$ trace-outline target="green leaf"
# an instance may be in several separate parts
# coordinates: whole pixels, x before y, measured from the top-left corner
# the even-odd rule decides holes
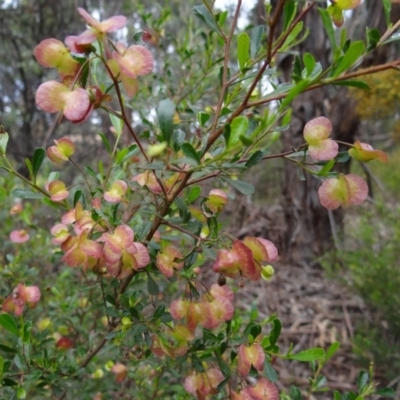
[[[195,186],[191,188],[189,193],[186,199],[186,200],[189,204],[196,200],[200,195],[201,194],[201,190],[200,186]]]
[[[174,201],[178,209],[179,213],[179,215],[182,219],[184,223],[188,221],[189,220],[191,215],[188,210],[184,200],[180,197],[178,195]]]
[[[198,154],[191,144],[189,142],[185,142],[181,145],[181,149],[184,155],[189,158],[194,160],[198,165],[201,163],[201,160]]]
[[[25,163],[28,169],[30,177],[33,177],[33,169],[32,164],[29,158],[26,158],[25,161]]]
[[[335,160],[334,159],[326,162],[325,164],[318,173],[317,175],[320,176],[324,176],[332,169],[335,164]]]
[[[6,150],[9,139],[9,135],[6,131],[5,133],[3,126],[0,126],[0,155],[4,155],[6,154]]]
[[[192,366],[197,372],[204,372],[204,369],[203,364],[200,359],[196,354],[192,354],[191,356]]]
[[[135,323],[132,327],[130,331],[130,334],[133,336],[135,336],[143,333],[146,332],[147,329],[145,325],[140,323]]]
[[[16,336],[19,336],[19,331],[16,323],[14,319],[9,314],[5,313],[4,313],[0,315],[0,326],[2,327]]]
[[[179,151],[180,147],[185,140],[185,133],[184,131],[180,129],[175,129],[172,136],[172,140],[173,146],[175,151]]]
[[[259,25],[261,26],[254,27],[251,31],[250,36],[251,39],[250,44],[250,56],[252,59],[255,58],[258,52],[260,47],[263,34],[265,29],[263,25]]]
[[[128,152],[128,148],[122,148],[116,155],[116,160],[115,162],[118,166],[118,164],[122,163],[123,159],[124,159]]]
[[[268,360],[265,357],[264,366],[264,372],[267,378],[273,383],[277,381],[278,379],[278,375]]]
[[[340,346],[340,343],[338,342],[333,342],[330,347],[327,349],[325,357],[325,362],[326,362],[331,358],[332,358],[335,353],[336,353]]]
[[[371,90],[371,88],[368,84],[363,81],[359,80],[340,80],[342,81],[338,81],[332,82],[333,85],[342,86],[354,87],[365,90]]]
[[[334,400],[341,400],[341,396],[339,392],[335,391],[334,392]]]
[[[74,207],[75,207],[78,202],[82,199],[82,202],[85,203],[85,199],[82,190],[81,191],[80,189],[75,192],[73,201]]]
[[[286,39],[284,43],[280,49],[280,52],[287,50],[297,37],[302,30],[303,28],[303,22],[301,21],[297,23],[290,33]]]
[[[365,50],[365,46],[363,41],[355,41],[354,43],[353,41],[345,54],[334,71],[334,77],[338,76],[342,73],[346,71],[353,66],[356,61],[363,55]]]
[[[342,151],[344,152],[339,152],[335,159],[339,163],[343,163],[347,162],[350,158],[348,151]]]
[[[367,39],[368,41],[367,50],[370,51],[375,49],[381,37],[381,35],[378,29],[375,28],[371,29],[367,28]]]
[[[293,1],[287,1],[284,7],[284,26],[283,31],[286,31],[287,29],[294,19],[296,15],[297,9],[297,4]]]
[[[142,168],[145,169],[157,170],[161,170],[165,169],[165,164],[158,162],[152,162],[154,163],[149,163],[143,166]]]
[[[0,344],[0,350],[1,350],[8,353],[15,353],[19,352],[17,350],[2,344]]]
[[[200,5],[198,6],[194,6],[193,9],[194,14],[205,23],[214,31],[216,32],[222,37],[219,26],[217,24],[213,16],[209,11],[204,5]]]
[[[294,84],[285,82],[278,85],[273,92],[269,93],[267,97],[269,98],[276,97],[276,96],[289,92],[293,87],[293,85]]]
[[[369,380],[369,375],[367,371],[361,370],[358,375],[357,380],[357,384],[358,392],[361,393],[367,384]]]
[[[245,168],[249,168],[259,163],[262,159],[264,155],[262,151],[256,151],[256,152],[251,155],[251,156],[245,164]]]
[[[307,77],[311,75],[313,71],[316,64],[316,62],[313,56],[309,53],[305,53],[303,56],[303,62],[305,66],[307,73]]]
[[[391,5],[392,1],[390,0],[382,0],[383,2],[384,9],[386,22],[388,28],[391,24],[390,19]]]
[[[34,154],[32,160],[32,168],[33,178],[35,179],[38,172],[45,158],[46,152],[44,148],[37,148],[36,150],[35,148]]]
[[[223,178],[224,182],[225,181],[236,189],[243,194],[248,195],[254,194],[255,188],[253,185],[243,181],[238,180],[234,180],[226,178]]]
[[[300,352],[296,354],[290,354],[287,359],[295,360],[303,362],[308,362],[317,360],[325,357],[325,353],[323,349],[321,348],[311,348],[313,349],[308,349]]]
[[[33,192],[28,190],[20,189],[16,189],[12,192],[12,196],[16,198],[27,199],[42,199],[44,195],[40,193]]]
[[[271,347],[272,346],[274,346],[279,338],[281,332],[282,326],[281,322],[279,319],[275,319],[274,321],[273,319],[273,327],[271,331],[269,337]]]
[[[147,276],[148,278],[147,283],[148,293],[153,296],[155,296],[159,294],[159,288],[157,284],[150,274],[148,273],[147,272]]]
[[[237,58],[240,70],[243,70],[246,64],[246,63],[249,59],[250,39],[247,33],[245,32],[241,32],[238,37],[237,54]]]
[[[162,304],[158,306],[155,311],[152,317],[152,318],[156,319],[161,317],[165,312],[165,306],[166,305]]]
[[[241,116],[237,116],[239,117],[234,118],[230,125],[230,132],[228,145],[228,149],[239,143],[240,143],[240,136],[245,134],[247,130],[249,125],[249,121],[247,117]]]
[[[309,86],[310,82],[307,80],[302,80],[293,87],[289,92],[285,98],[281,103],[279,110],[280,112],[286,109],[286,108],[291,102],[294,98],[302,92]]]
[[[394,397],[395,393],[393,389],[391,388],[382,388],[377,390],[373,393],[372,394],[383,396],[390,397]]]
[[[301,392],[299,388],[293,385],[290,385],[290,399],[293,400],[302,400],[302,397]]]
[[[335,30],[334,30],[331,18],[327,10],[322,8],[318,8],[318,11],[320,15],[326,32],[332,48],[334,53],[336,53],[337,47],[337,45],[335,35]]]
[[[204,127],[206,123],[210,118],[210,114],[202,112],[199,112],[198,115],[198,119],[200,123],[201,126]]]
[[[47,197],[43,197],[41,200],[43,203],[49,206],[57,209],[57,208],[61,207],[61,204],[57,202],[52,201],[51,199]]]
[[[18,384],[17,382],[13,380],[8,378],[4,378],[2,382],[2,385],[5,386],[11,386],[9,387],[17,386]]]
[[[111,122],[116,132],[118,138],[119,137],[120,137],[122,133],[123,124],[123,120],[112,114],[109,114]]]
[[[27,321],[24,323],[23,330],[22,340],[24,344],[28,344],[30,342],[32,326],[32,322],[31,321]]]
[[[157,109],[157,115],[161,131],[163,135],[162,141],[170,142],[171,137],[173,133],[173,121],[175,110],[175,104],[169,99],[165,99],[159,102]]]
[[[100,175],[95,173],[95,172],[91,167],[87,166],[85,166],[84,169],[86,173],[87,173],[94,178],[100,182],[101,182]]]
[[[100,133],[98,133],[101,138],[102,141],[108,153],[111,154],[112,152],[110,144],[108,140],[104,134],[99,132]]]

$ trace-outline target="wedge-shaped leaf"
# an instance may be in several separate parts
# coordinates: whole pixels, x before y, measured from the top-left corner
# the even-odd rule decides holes
[[[194,14],[205,23],[214,31],[216,32],[222,37],[219,26],[217,24],[213,16],[204,5],[200,5],[198,6],[194,6],[193,9]]]
[[[318,176],[326,176],[327,173],[332,169],[335,164],[335,160],[333,159],[325,163],[325,164],[318,173]]]
[[[336,353],[340,346],[340,343],[338,342],[333,342],[330,347],[327,349],[325,357],[325,362],[326,362],[331,358],[332,358],[335,353]]]
[[[198,115],[198,119],[200,123],[201,126],[204,127],[206,123],[210,118],[211,117],[210,114],[202,112],[199,112]]]
[[[250,38],[251,38],[250,43],[250,56],[252,59],[255,58],[260,48],[261,44],[262,37],[265,29],[263,25],[259,25],[261,26],[254,27],[251,31]]]
[[[264,155],[262,151],[256,151],[256,152],[251,155],[251,156],[245,164],[245,168],[249,168],[259,163],[262,159]]]
[[[42,199],[43,195],[44,194],[33,192],[28,190],[20,189],[15,189],[12,193],[13,197],[17,198],[26,199]]]
[[[99,132],[99,136],[100,136],[103,143],[106,148],[107,152],[110,154],[112,153],[110,144],[108,140],[104,134]]]
[[[237,54],[237,58],[240,70],[241,70],[245,67],[246,63],[249,59],[250,41],[250,39],[246,32],[241,32],[238,37]]]
[[[327,10],[322,8],[318,8],[319,13],[321,17],[324,27],[331,45],[334,52],[335,53],[337,49],[337,45],[335,36],[335,32],[333,27],[331,18]]]
[[[201,190],[200,186],[195,186],[193,187],[192,187],[186,199],[189,204],[196,200],[200,195],[201,194]]]
[[[394,397],[395,393],[393,389],[391,388],[382,388],[384,389],[379,389],[374,392],[373,394],[388,397]]]
[[[148,272],[147,276],[148,278],[147,285],[148,293],[151,295],[155,296],[159,294],[159,288],[157,284]]]
[[[249,119],[243,116],[239,116],[235,118],[234,118],[230,125],[230,132],[229,139],[228,148],[230,148],[234,146],[239,143],[240,143],[240,137],[245,135],[249,125]]]
[[[309,362],[314,361],[321,359],[325,357],[325,353],[323,349],[321,348],[311,348],[313,349],[308,349],[300,352],[296,354],[292,354],[287,358],[294,360],[305,362]]]
[[[19,332],[18,327],[13,317],[6,313],[4,313],[0,315],[0,326],[2,327],[16,336],[19,336]]]
[[[311,75],[311,74],[313,71],[316,64],[316,62],[313,56],[309,53],[305,53],[303,56],[303,62],[307,72],[307,76]]]
[[[381,35],[378,29],[374,28],[375,29],[371,29],[367,28],[367,35],[368,43],[367,50],[370,51],[376,48],[377,45],[381,37]]]
[[[160,102],[157,108],[157,115],[160,126],[163,136],[163,140],[169,143],[171,137],[173,133],[173,121],[175,110],[175,105],[170,99],[165,99]]]
[[[356,80],[352,79],[354,80],[344,80],[332,82],[333,85],[343,86],[354,87],[365,90],[369,90],[371,89],[369,85],[365,82],[360,80]]]
[[[33,177],[35,178],[44,160],[46,153],[45,149],[41,148],[37,148],[34,153],[32,161],[32,169]]]
[[[281,104],[279,110],[282,111],[286,109],[287,105],[289,105],[295,97],[296,97],[308,87],[310,83],[308,79],[306,79],[297,83],[289,92]]]
[[[302,30],[303,28],[303,23],[304,22],[300,21],[295,26],[286,39],[280,50],[282,52],[290,47]]]
[[[358,392],[361,393],[367,384],[369,380],[369,375],[367,371],[361,370],[358,375],[357,380],[357,384]]]
[[[112,114],[109,114],[111,122],[113,126],[118,137],[122,134],[123,122],[122,118],[118,118],[118,117]]]
[[[8,353],[17,353],[18,351],[18,350],[7,346],[2,344],[0,344],[0,350],[1,350]],[[0,370],[1,372],[1,367]]]
[[[391,23],[390,20],[390,16],[392,1],[393,3],[396,1],[390,0],[382,0],[384,8],[386,23],[388,27],[389,27]]]
[[[337,67],[334,72],[334,77],[338,76],[347,70],[354,65],[357,60],[363,55],[365,50],[365,46],[363,41],[354,41],[350,46]]]
[[[270,343],[272,346],[275,345],[279,338],[281,332],[282,326],[281,322],[279,319],[275,319],[273,322],[273,327],[270,333]]]
[[[181,149],[184,155],[189,158],[193,160],[199,165],[201,162],[200,158],[198,154],[192,145],[188,142],[184,142],[181,146]]]
[[[275,383],[278,379],[278,375],[270,363],[267,359],[265,359],[264,364],[264,372],[267,378],[273,383]]]
[[[248,195],[254,194],[255,188],[253,185],[243,181],[238,180],[234,180],[226,178],[223,178],[224,180],[236,189],[243,194]]]
[[[175,151],[179,151],[180,147],[185,140],[185,133],[184,131],[180,129],[175,129],[172,136],[172,140],[173,146]]]

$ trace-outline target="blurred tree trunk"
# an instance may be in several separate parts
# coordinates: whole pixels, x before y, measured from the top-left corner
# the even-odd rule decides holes
[[[284,180],[282,193],[286,227],[282,240],[283,253],[291,259],[301,261],[308,261],[332,248],[340,235],[343,224],[343,208],[332,212],[327,210],[320,205],[317,192],[321,182],[317,179],[307,174],[304,180],[299,179],[299,171],[294,164],[286,162],[284,166]],[[283,146],[285,150],[304,144],[303,129],[307,121],[319,116],[325,116],[331,120],[333,127],[333,138],[350,143],[354,142],[358,130],[359,120],[355,112],[354,101],[348,94],[346,88],[326,87],[317,90],[307,92],[296,98],[292,105],[293,109],[292,123],[290,129],[283,134]],[[306,17],[305,25],[310,29],[310,34],[306,41],[299,46],[300,56],[308,51],[321,63],[324,68],[329,64],[330,51],[329,44],[318,12],[315,7]],[[365,36],[365,27],[380,29],[381,35],[385,30],[385,20],[382,1],[366,1],[366,9],[360,7],[354,11],[352,18],[349,22],[348,28],[350,37],[360,39]],[[382,63],[390,59],[390,48],[380,49],[365,61],[364,66]],[[290,81],[292,59],[285,59],[281,64],[285,81]],[[398,20],[400,5],[393,5],[392,14],[392,20]],[[341,167],[343,172],[347,173],[350,166]]]

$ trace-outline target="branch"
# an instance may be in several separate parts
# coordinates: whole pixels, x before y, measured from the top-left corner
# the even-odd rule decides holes
[[[366,75],[372,74],[378,72],[384,71],[390,69],[395,69],[400,66],[400,59],[392,62],[385,64],[364,69],[358,71],[345,74],[333,79],[329,80],[322,81],[322,82],[311,86],[305,89],[302,93],[320,88],[327,85],[334,84],[341,81],[355,78]],[[284,93],[279,95],[274,96],[249,103],[246,108],[256,107],[273,101],[282,99],[286,97],[288,93]]]
[[[267,56],[250,87],[244,99],[237,109],[231,115],[226,121],[224,125],[216,130],[210,137],[207,143],[206,150],[207,151],[219,137],[223,132],[224,127],[230,123],[235,117],[240,115],[245,110],[252,107],[254,103],[248,103],[251,95],[254,89],[260,80],[267,67],[270,63],[272,58],[277,52],[283,42],[293,29],[298,22],[306,15],[317,2],[313,2],[298,15],[289,28],[286,34],[281,39],[276,46],[275,50],[267,53]],[[270,25],[270,30],[269,39],[271,36],[271,32],[273,37],[276,25],[281,17],[285,0],[279,2],[278,8]],[[213,127],[213,131],[216,126],[215,122]],[[286,96],[284,94],[281,98]]]
[[[224,50],[224,59],[222,81],[222,85],[220,95],[215,114],[215,118],[212,125],[211,132],[215,131],[218,121],[224,100],[226,91],[228,87],[227,80],[228,69],[229,59],[229,54],[230,46],[239,15],[242,2],[242,0],[238,0],[235,12],[234,17],[228,37],[224,37],[225,45]]]

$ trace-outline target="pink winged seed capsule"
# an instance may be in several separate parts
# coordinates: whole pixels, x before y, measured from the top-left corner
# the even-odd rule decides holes
[[[332,130],[332,124],[326,117],[317,117],[306,124],[303,132],[306,143],[307,141],[309,153],[312,159],[316,161],[330,160],[336,157],[338,153],[338,145],[336,142],[329,138]]]
[[[345,174],[339,174],[338,178],[332,178],[326,179],[318,190],[318,195],[321,203],[326,209],[333,210],[341,206],[359,205],[368,197],[368,185],[362,178],[354,174],[343,175]]]

